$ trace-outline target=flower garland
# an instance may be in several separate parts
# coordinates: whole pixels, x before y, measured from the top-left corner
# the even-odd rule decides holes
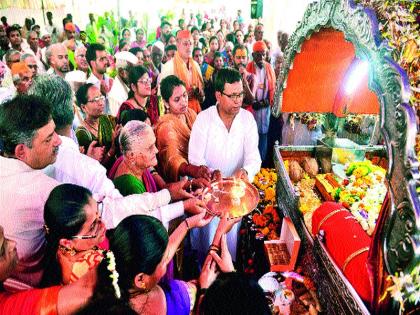
[[[118,284],[118,281],[119,275],[116,269],[116,265],[114,253],[112,251],[108,251],[106,255],[108,262],[107,268],[111,273],[110,277],[112,280],[112,284],[114,288],[115,292],[115,296],[119,299],[121,298],[121,293],[120,288]]]
[[[413,305],[418,305],[420,302],[420,265],[417,265],[410,274],[404,274],[403,272],[397,273],[394,275],[390,275],[387,277],[387,281],[392,283],[392,285],[386,289],[385,293],[380,299],[381,301],[386,298],[387,295],[390,294],[392,298],[400,304],[400,310],[403,311],[405,310],[405,305],[407,301]]]
[[[293,130],[294,126],[295,120],[299,120],[302,124],[307,125],[308,130],[312,130],[316,128],[318,125],[322,125],[323,121],[322,121],[323,116],[322,114],[314,113],[291,113],[289,117],[289,121],[292,128]]]
[[[255,175],[253,184],[256,186],[260,193],[261,199],[256,211],[252,214],[252,220],[256,228],[267,240],[279,239],[278,231],[280,220],[276,208],[276,192],[277,174],[275,169],[262,168],[259,173]]]

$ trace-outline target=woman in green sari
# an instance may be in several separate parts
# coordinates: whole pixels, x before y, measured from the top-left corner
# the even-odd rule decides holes
[[[123,128],[119,138],[120,146],[123,156],[120,164],[115,168],[114,183],[119,192],[124,196],[137,193],[152,192],[157,192],[157,185],[150,171],[150,169],[157,165],[157,160],[156,155],[158,151],[155,144],[156,140],[153,130],[149,125],[140,121],[134,120],[128,122]]]
[[[84,114],[84,118],[81,125],[76,130],[76,135],[79,145],[84,148],[84,152],[88,151],[90,146],[100,146],[95,151],[94,158],[101,162],[105,167],[109,168],[115,160],[114,158],[116,151],[115,138],[119,135],[120,126],[116,125],[115,117],[103,114],[105,103],[105,99],[98,88],[94,85],[89,83],[81,86],[78,90],[76,94],[77,103]]]

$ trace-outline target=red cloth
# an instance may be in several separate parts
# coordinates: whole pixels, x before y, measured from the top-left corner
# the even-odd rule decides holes
[[[4,292],[0,292],[0,314],[29,315],[33,314],[36,315],[53,315],[57,314],[57,308],[58,294],[61,286],[55,286],[44,289],[34,289],[12,294],[9,294]]]
[[[325,234],[325,244],[330,254],[342,272],[343,267],[347,259],[354,253],[362,249],[370,247],[371,239],[363,229],[351,213],[340,204],[333,202],[325,202],[313,213],[312,222],[312,231],[315,236],[320,230],[324,230]],[[368,274],[367,261],[369,251],[366,250],[355,256],[348,263],[343,273],[363,300],[368,303],[370,302],[372,293]],[[323,221],[323,219],[333,212],[342,209],[342,211],[338,211]]]
[[[158,101],[159,103],[158,97],[155,95],[151,95],[148,101],[146,106],[147,112],[147,114],[153,126],[156,123],[159,118]],[[128,100],[121,104],[116,118],[119,123],[120,121],[121,115],[124,110],[127,110],[136,109],[136,108],[133,101]]]
[[[267,51],[267,47],[264,41],[260,40],[262,41],[256,41],[253,46],[253,52],[263,51]]]

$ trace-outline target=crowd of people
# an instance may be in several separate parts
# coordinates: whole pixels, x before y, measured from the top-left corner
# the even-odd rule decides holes
[[[251,182],[261,166],[271,163],[273,142],[281,135],[282,121],[271,115],[276,84],[288,35],[278,31],[278,48],[264,38],[264,25],[259,21],[246,23],[239,10],[233,22],[190,16],[189,23],[182,17],[175,27],[163,16],[153,41],[148,41],[146,29],[138,28],[135,19],[124,20],[121,32],[111,14],[99,17],[89,13],[89,23],[84,30],[74,23],[69,13],[63,20],[62,27],[56,26],[51,12],[47,12],[47,25],[43,29],[28,17],[23,26],[9,25],[5,16],[0,27],[0,93],[0,212],[0,314],[191,314],[270,314],[264,294],[258,285],[235,270],[240,220],[224,216],[214,217],[207,214],[204,202],[197,195],[214,180],[232,176]]]

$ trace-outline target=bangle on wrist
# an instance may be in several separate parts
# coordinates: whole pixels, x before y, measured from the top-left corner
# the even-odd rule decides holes
[[[184,221],[187,228],[187,232],[188,230],[189,232],[190,228],[189,224],[186,218]]]
[[[209,252],[213,250],[213,251],[218,252],[220,250],[219,246],[212,244],[211,244],[209,248]]]

